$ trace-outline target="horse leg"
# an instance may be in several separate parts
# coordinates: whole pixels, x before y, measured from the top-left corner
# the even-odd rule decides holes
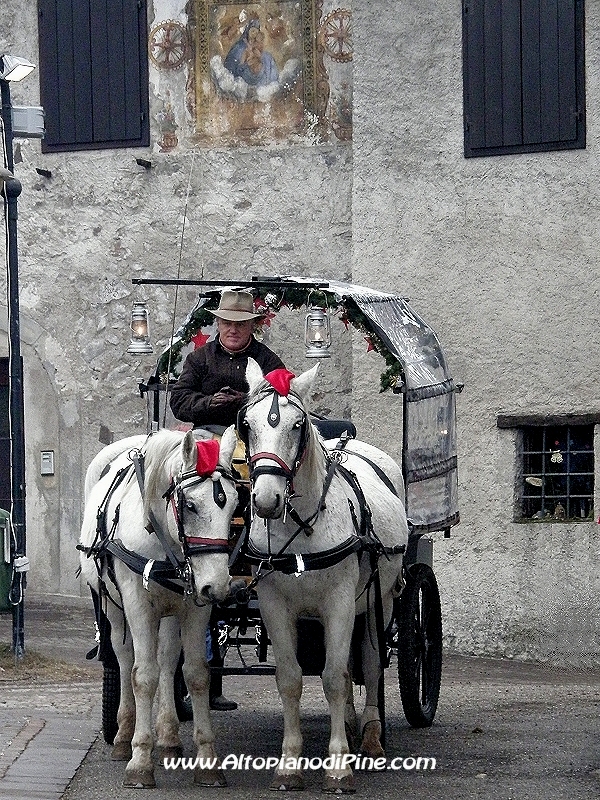
[[[182,756],[183,749],[179,733],[179,722],[174,699],[174,677],[181,651],[181,641],[179,631],[179,620],[174,615],[161,619],[159,630],[159,640],[157,658],[159,667],[158,708],[156,722],[157,745],[160,749],[163,758]]]
[[[357,736],[358,730],[358,720],[354,700],[354,694],[352,677],[349,672],[347,683],[347,688],[346,703],[344,715],[345,721],[345,729],[349,747],[352,752],[356,751],[358,748]]]
[[[381,743],[382,727],[379,712],[378,698],[380,679],[383,673],[383,667],[380,663],[374,609],[370,608],[367,612],[366,624],[361,648],[365,686],[365,705],[361,718],[361,740],[360,753],[373,759],[385,757],[385,752]],[[391,613],[391,598],[383,601],[383,613],[384,619],[388,619]]]
[[[284,729],[281,758],[269,788],[276,790],[303,790],[304,780],[300,764],[303,742],[300,724],[300,701],[302,690],[302,671],[296,656],[297,638],[296,617],[290,612],[285,613],[286,603],[280,599],[275,599],[267,586],[259,586],[260,593],[259,600],[262,615],[272,643],[276,667],[276,683],[283,707]]]
[[[215,739],[210,719],[209,708],[209,693],[210,673],[206,658],[206,631],[210,617],[211,610],[209,606],[201,608],[189,608],[181,621],[181,634],[184,652],[183,674],[190,695],[193,712],[193,737],[197,752],[198,761],[194,771],[194,782],[203,786],[220,787],[226,786],[226,780],[219,761],[214,744]]]
[[[136,714],[135,728],[132,743],[132,757],[125,768],[124,786],[140,788],[152,788],[156,786],[152,758],[153,739],[152,730],[152,718],[153,702],[159,681],[159,669],[157,659],[159,618],[154,610],[144,603],[145,597],[138,596],[132,604],[128,618],[134,644],[134,663],[131,675],[131,681],[135,698]]]
[[[110,759],[118,761],[129,761],[132,754],[131,745],[135,724],[135,701],[131,681],[131,673],[133,665],[133,646],[131,636],[126,624],[122,611],[109,602],[105,611],[111,627],[111,645],[119,666],[120,684],[120,696],[117,717],[118,729],[114,739]]]
[[[351,641],[355,615],[355,605],[353,593],[349,593],[345,599],[342,590],[330,594],[336,601],[329,603],[322,616],[326,654],[325,666],[322,675],[324,693],[329,705],[331,724],[329,747],[329,755],[333,761],[332,767],[326,768],[323,791],[337,793],[351,793],[355,791],[354,777],[350,764],[348,740],[345,725],[345,715],[351,682],[348,669]]]

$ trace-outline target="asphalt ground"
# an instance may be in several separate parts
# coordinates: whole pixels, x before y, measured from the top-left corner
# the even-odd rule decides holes
[[[388,766],[395,759],[424,757],[435,759],[435,769],[387,769],[378,773],[356,770],[357,797],[395,798],[400,792],[413,800],[482,798],[486,800],[580,800],[600,796],[600,670],[564,669],[528,663],[445,655],[439,708],[432,728],[416,730],[408,727],[401,708],[394,662],[386,672],[386,729]],[[124,789],[122,783],[124,764],[110,760],[110,748],[101,737],[101,665],[84,659],[94,640],[92,603],[80,598],[27,596],[25,622],[26,657],[39,654],[40,664],[16,669],[4,667],[0,674],[0,800],[132,800],[143,795],[162,800],[181,797],[204,798],[208,793],[239,800],[273,796],[268,787],[273,770],[260,769],[262,758],[278,756],[282,733],[281,708],[273,676],[225,676],[225,694],[240,703],[236,712],[212,712],[220,757],[246,757],[246,768],[226,770],[228,788],[216,790],[193,786],[191,773],[183,769],[166,771],[156,757],[157,790]],[[318,677],[306,677],[302,703],[302,718],[306,755],[316,759],[326,756],[327,709]],[[307,770],[304,797],[321,795],[321,771]],[[10,642],[12,622],[10,615],[0,614],[0,642]],[[181,725],[186,756],[193,756],[190,722]]]

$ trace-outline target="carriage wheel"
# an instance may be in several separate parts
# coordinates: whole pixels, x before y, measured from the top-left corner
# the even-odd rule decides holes
[[[427,727],[431,725],[435,716],[440,691],[442,660],[442,629],[440,597],[434,573],[428,565],[417,563],[409,568],[406,585],[396,603],[395,611],[398,627],[398,672],[400,693],[405,716],[409,724],[414,727]]]
[[[114,739],[118,730],[117,715],[120,699],[120,671],[118,665],[105,663],[103,671],[102,698],[102,731],[105,742],[110,745],[114,744]]]

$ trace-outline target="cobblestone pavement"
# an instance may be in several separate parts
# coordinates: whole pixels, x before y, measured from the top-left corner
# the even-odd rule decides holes
[[[38,671],[17,665],[14,671],[3,670],[0,674],[0,800],[59,800],[97,736],[100,728],[101,684],[102,668],[98,662],[86,661],[85,654],[94,644],[93,614],[91,600],[67,597],[25,595],[25,649],[27,656],[35,653],[41,656]],[[12,643],[12,614],[0,614],[0,643]]]

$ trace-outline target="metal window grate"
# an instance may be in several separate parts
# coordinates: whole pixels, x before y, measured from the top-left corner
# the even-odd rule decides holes
[[[594,425],[558,425],[522,427],[523,442],[521,487],[519,495],[520,519],[525,520],[588,520],[594,517],[593,499],[594,495]]]

